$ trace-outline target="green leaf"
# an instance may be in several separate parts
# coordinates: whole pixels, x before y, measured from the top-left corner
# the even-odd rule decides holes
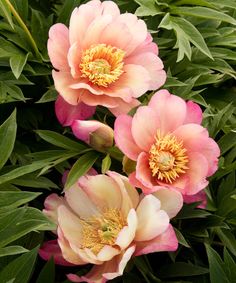
[[[140,5],[140,7],[136,10],[135,14],[138,16],[154,16],[163,13],[158,7],[155,0],[136,0],[134,1]]]
[[[29,53],[25,55],[21,54],[19,54],[15,55],[10,58],[10,66],[14,75],[16,78],[17,79],[19,78],[24,67],[27,61],[29,54]]]
[[[225,154],[226,152],[236,145],[236,133],[231,131],[232,132],[230,132],[225,135],[218,141],[218,145],[219,145],[221,151],[221,155]]]
[[[56,146],[66,149],[73,150],[80,153],[82,151],[88,148],[78,142],[76,142],[58,133],[52,131],[46,130],[37,130],[36,133],[44,140]]]
[[[4,282],[9,283],[7,282],[22,283],[26,283],[29,281],[35,262],[38,252],[38,247],[35,248],[35,249],[22,255],[11,262],[0,272],[0,282]]]
[[[0,165],[0,169],[1,169],[8,159],[11,154],[14,147],[14,146],[16,135],[17,126],[16,121],[16,110],[14,110],[10,116],[0,127],[0,144],[1,152]]]
[[[232,283],[235,280],[236,276],[236,263],[230,254],[227,250],[228,249],[224,248],[224,257],[225,267],[225,271],[226,271],[228,276]]]
[[[14,25],[13,23],[11,11],[5,0],[1,0],[0,3],[0,10],[1,10],[4,17],[5,17],[12,28],[14,31]]]
[[[55,267],[54,262],[52,257],[44,266],[39,275],[37,279],[36,283],[54,283],[55,281]]]
[[[178,8],[177,7],[171,8],[171,13],[180,15],[193,16],[197,17],[202,18],[217,20],[229,23],[235,25],[236,25],[236,20],[230,16],[225,13],[221,12],[219,12],[210,8],[204,7],[188,7],[182,6]]]
[[[184,246],[188,248],[190,248],[190,245],[188,243],[185,239],[183,235],[182,234],[178,229],[174,228],[175,232],[177,238],[179,243]]]
[[[219,0],[208,0],[208,2],[213,3],[211,4],[217,5],[223,8],[227,7],[231,8],[236,9],[236,2],[233,0],[234,1],[230,0],[223,0],[225,1]]]
[[[111,163],[111,159],[109,154],[105,155],[107,156],[102,160],[102,167],[101,171],[103,175],[104,174],[110,169]]]
[[[209,263],[210,277],[211,282],[218,283],[233,283],[229,281],[223,268],[224,264],[218,253],[212,248],[207,244],[205,244],[205,246],[208,258]]]
[[[226,247],[231,251],[234,256],[236,256],[236,241],[235,237],[229,230],[217,228],[216,231],[217,234],[224,245]],[[235,203],[235,209],[236,207],[236,201]]]
[[[65,1],[61,2],[64,4],[61,7],[60,12],[57,19],[57,22],[60,23],[68,24],[70,16],[72,12],[75,7],[79,6],[79,5],[81,1],[79,0],[71,0],[69,1]]]
[[[3,247],[16,240],[29,233],[33,231],[38,231],[53,230],[56,228],[54,223],[53,223],[39,210],[34,208],[28,207],[23,207],[5,212],[0,215],[0,247]]]
[[[45,103],[53,101],[55,101],[58,95],[57,91],[54,89],[49,89],[36,103]]]
[[[175,218],[176,219],[181,219],[198,218],[204,218],[210,215],[210,213],[201,209],[197,209],[196,206],[198,204],[193,203],[193,204],[184,205],[180,212],[179,212]]]
[[[162,267],[158,270],[158,273],[161,278],[184,277],[187,276],[192,276],[205,274],[209,273],[209,270],[206,268],[188,263],[182,262],[177,262],[172,264],[166,265]]]
[[[97,159],[98,158],[98,154],[95,152],[89,152],[85,154],[78,159],[71,169],[68,175],[67,180],[65,185],[65,189],[67,189],[71,187],[78,179],[79,178],[88,172],[89,170],[93,165]]]
[[[39,196],[41,193],[28,192],[20,191],[0,191],[0,210],[2,213],[2,210],[8,210],[13,209],[23,204],[27,203],[32,200]]]
[[[11,255],[15,255],[25,253],[29,251],[21,246],[6,246],[8,247],[0,248],[0,257],[8,256]]]

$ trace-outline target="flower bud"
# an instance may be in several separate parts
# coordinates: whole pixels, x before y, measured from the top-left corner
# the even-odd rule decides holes
[[[90,145],[90,146],[99,151],[105,151],[113,145],[113,138],[114,136],[113,129],[106,125],[98,121],[92,120],[87,121],[79,120],[75,120],[72,124],[71,128],[75,136],[79,139]]]

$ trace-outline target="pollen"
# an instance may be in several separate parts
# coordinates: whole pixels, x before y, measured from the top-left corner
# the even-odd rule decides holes
[[[149,151],[149,166],[152,172],[152,176],[157,178],[158,180],[163,181],[167,183],[171,183],[182,174],[185,173],[188,168],[187,166],[188,162],[187,150],[183,146],[183,142],[178,140],[174,135],[170,134],[162,135],[159,130],[155,138],[155,143],[151,147]]]
[[[82,224],[82,233],[83,239],[82,248],[87,248],[91,250],[94,254],[98,254],[101,249],[106,245],[115,246],[116,239],[119,233],[122,229],[127,224],[123,217],[121,213],[118,209],[106,209],[102,215],[98,216],[85,220],[81,220]]]
[[[123,70],[124,63],[123,60],[126,53],[121,49],[104,44],[98,44],[96,45],[92,45],[89,49],[85,50],[82,54],[80,66],[80,70],[82,74],[81,77],[88,78],[89,81],[96,85],[100,86],[107,87],[118,79],[124,71]]]

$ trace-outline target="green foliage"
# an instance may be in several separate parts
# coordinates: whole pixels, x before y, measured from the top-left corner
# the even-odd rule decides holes
[[[73,8],[87,1],[71,0],[31,0],[1,0],[0,8],[0,165],[0,283],[20,283],[35,282],[62,283],[66,279],[65,275],[71,271],[70,267],[55,268],[52,260],[43,265],[41,260],[37,258],[38,244],[55,237],[46,231],[55,229],[54,225],[42,214],[43,202],[50,192],[60,193],[62,187],[61,178],[64,171],[71,168],[65,187],[69,187],[93,166],[99,172],[105,173],[109,170],[121,171],[122,153],[115,147],[111,148],[107,154],[97,152],[74,138],[70,129],[60,127],[54,113],[54,102],[57,96],[51,76],[52,67],[47,54],[48,30],[53,23],[69,24],[69,18]],[[178,215],[172,221],[180,246],[175,253],[158,253],[137,258],[129,264],[123,277],[115,279],[114,282],[153,282],[234,283],[236,276],[236,183],[235,177],[236,163],[236,90],[235,86],[236,46],[236,4],[234,0],[116,0],[122,11],[134,12],[146,22],[159,49],[160,56],[168,74],[168,78],[163,88],[185,99],[190,99],[200,104],[204,112],[203,124],[220,146],[221,156],[217,173],[209,179],[209,185],[206,190],[208,201],[207,209],[197,209],[198,203],[185,205]],[[112,126],[114,121],[106,110],[98,108],[95,118]],[[143,99],[146,103],[152,94],[148,93]]]

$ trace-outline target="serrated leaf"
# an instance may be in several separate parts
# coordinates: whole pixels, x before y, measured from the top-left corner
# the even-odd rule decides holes
[[[65,185],[65,189],[71,188],[70,187],[74,184],[75,184],[79,177],[80,177],[87,173],[89,170],[93,165],[97,159],[98,157],[98,153],[94,152],[88,152],[80,157],[73,166],[70,171],[68,175],[67,180]]]
[[[14,75],[16,78],[17,79],[19,78],[26,63],[29,55],[29,53],[25,55],[21,54],[19,54],[15,55],[10,58],[10,66]]]
[[[36,248],[22,255],[11,262],[0,272],[0,282],[5,282],[24,283],[22,282],[27,283],[29,280],[34,266],[38,251],[38,247],[36,247]]]
[[[11,154],[14,147],[14,146],[16,135],[17,126],[16,121],[16,110],[14,110],[10,116],[0,127],[0,144],[1,152],[0,165],[0,169],[1,169],[8,159]]]

